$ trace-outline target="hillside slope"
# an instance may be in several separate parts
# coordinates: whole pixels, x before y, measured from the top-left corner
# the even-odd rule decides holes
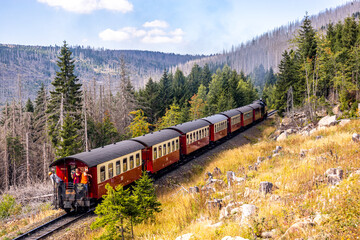
[[[135,87],[142,87],[147,81],[149,77],[155,77],[157,80],[164,70],[181,63],[198,58],[201,56],[183,55],[148,51],[126,50],[109,50],[85,48],[79,47],[70,47],[74,58],[76,67],[75,72],[82,82],[86,82],[94,79],[99,82],[106,82],[111,77],[114,87],[117,87],[119,76],[120,62],[121,56],[125,60],[132,82]],[[33,99],[42,82],[48,86],[54,77],[57,70],[56,61],[60,50],[60,46],[52,46],[48,47],[38,46],[26,46],[20,45],[0,44],[0,103],[18,97],[19,80],[21,81],[22,87],[22,95],[26,100],[28,96]]]
[[[297,32],[302,23],[301,21],[294,21],[287,25],[276,28],[257,37],[246,43],[242,43],[232,48],[228,50],[224,50],[224,53],[189,61],[189,62],[177,66],[186,74],[188,74],[195,63],[201,66],[207,63],[213,69],[226,64],[238,71],[243,71],[247,74],[251,73],[255,68],[262,64],[265,69],[270,69],[271,66],[276,72],[282,56],[283,51],[291,48],[290,38],[291,40]],[[359,16],[360,2],[358,1],[354,1],[333,9],[327,9],[317,15],[311,16],[312,26],[319,31],[325,29],[327,24],[330,22],[336,23],[350,16]]]
[[[310,136],[292,135],[287,140],[277,141],[268,138],[274,130],[274,120],[269,120],[256,128],[262,133],[255,138],[248,136],[252,143],[216,154],[204,165],[193,165],[192,171],[177,171],[176,178],[166,177],[167,183],[159,186],[159,197],[162,203],[162,212],[158,214],[155,223],[143,224],[135,228],[135,234],[140,239],[172,239],[185,234],[192,237],[186,239],[233,239],[238,236],[248,239],[255,239],[271,237],[275,239],[293,239],[297,238],[310,239],[356,239],[360,237],[359,225],[360,221],[360,184],[360,142],[352,141],[352,134],[360,131],[360,120],[355,120],[343,126],[339,125],[317,131]],[[272,183],[272,191],[265,195],[259,192],[260,184],[265,181]],[[228,171],[234,172],[236,176],[229,188]],[[213,180],[204,180],[205,172],[212,172]],[[199,187],[200,193],[188,193],[193,186]],[[337,175],[330,173],[331,168],[343,174]],[[273,151],[278,144],[283,149]]]

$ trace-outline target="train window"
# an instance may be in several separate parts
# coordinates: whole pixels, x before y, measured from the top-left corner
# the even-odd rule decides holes
[[[177,138],[176,140],[176,148],[178,151],[179,147],[179,142]]]
[[[130,162],[129,166],[129,170],[134,168],[135,167],[134,164],[134,157],[132,156],[129,157]]]
[[[200,132],[196,131],[196,139],[198,142],[199,138],[199,133]]]
[[[108,164],[108,177],[109,179],[113,177],[113,163],[109,163],[111,164]]]
[[[172,144],[172,150],[175,151],[176,151],[175,145],[175,141],[173,139]]]
[[[190,143],[192,143],[192,133],[190,133]]]
[[[100,169],[100,180],[101,182],[105,181],[105,166],[102,166]]]
[[[171,153],[172,152],[171,148],[171,144],[172,143],[168,142],[168,147],[167,145],[168,151],[168,153]]]
[[[158,148],[158,156],[159,158],[162,157],[162,148],[160,145]]]
[[[187,134],[186,136],[187,144],[189,144],[189,135]]]
[[[153,149],[153,160],[157,159],[157,149],[155,146]]]
[[[117,161],[116,164],[116,175],[118,175],[122,172],[121,171],[120,161]]]
[[[123,172],[125,172],[129,169],[128,168],[127,158],[124,158],[123,161]]]
[[[140,154],[138,154],[140,153],[136,154],[136,166],[140,166],[141,164],[140,158]]]
[[[163,155],[166,155],[167,153],[166,144],[163,144]]]
[[[194,131],[193,133],[193,142],[197,141],[196,140],[196,135]]]

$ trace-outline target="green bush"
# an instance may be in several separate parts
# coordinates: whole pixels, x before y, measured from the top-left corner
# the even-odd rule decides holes
[[[0,202],[0,219],[3,219],[15,214],[17,214],[21,209],[20,205],[17,205],[13,196],[6,194],[5,194]]]

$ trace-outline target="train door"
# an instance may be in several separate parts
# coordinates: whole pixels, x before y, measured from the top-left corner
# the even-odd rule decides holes
[[[75,163],[74,165],[70,165],[69,163],[67,171],[68,175],[68,183],[73,183],[73,176],[75,172],[76,167]]]

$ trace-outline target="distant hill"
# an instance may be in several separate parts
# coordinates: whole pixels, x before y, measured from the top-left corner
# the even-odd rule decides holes
[[[113,86],[116,87],[120,65],[120,58],[124,57],[128,69],[134,86],[139,87],[144,86],[150,76],[158,80],[165,68],[168,69],[179,64],[205,56],[183,55],[148,51],[128,50],[109,50],[78,47],[70,47],[76,62],[76,74],[83,83],[94,79],[99,82],[108,82],[110,78]],[[20,45],[0,44],[0,103],[18,97],[19,82],[21,82],[23,100],[28,97],[34,98],[42,82],[49,85],[58,69],[56,62],[61,46],[51,46],[47,47],[41,46],[26,46]]]
[[[303,21],[295,21],[265,33],[245,43],[243,43],[229,50],[226,50],[221,54],[206,57],[199,59],[191,60],[185,64],[181,64],[178,66],[184,73],[186,76],[191,70],[192,66],[196,63],[201,66],[208,64],[213,71],[215,68],[220,67],[226,64],[238,71],[243,71],[247,74],[251,73],[255,68],[262,64],[266,70],[272,67],[276,71],[281,59],[282,53],[286,50],[292,47],[289,41],[291,39],[295,36]],[[354,1],[333,9],[328,9],[316,15],[311,16],[312,26],[320,32],[326,28],[328,23],[331,22],[336,23],[350,16],[360,17],[360,1]]]

